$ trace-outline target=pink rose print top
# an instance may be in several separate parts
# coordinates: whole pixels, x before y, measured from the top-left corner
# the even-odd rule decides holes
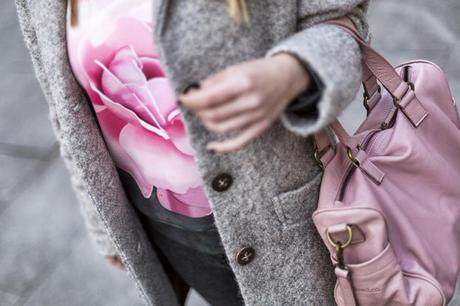
[[[203,189],[203,184],[196,165],[191,147],[177,105],[177,98],[164,74],[153,40],[152,25],[152,0],[80,0],[78,26],[72,28],[68,17],[67,28],[68,52],[72,69],[76,77],[89,96],[110,154],[117,166],[130,174],[136,182],[144,197],[149,199],[155,191],[162,206],[171,211],[190,217],[201,217],[212,214],[211,209]]]

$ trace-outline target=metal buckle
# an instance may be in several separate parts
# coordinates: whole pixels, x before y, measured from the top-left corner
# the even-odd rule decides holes
[[[363,93],[363,105],[365,108],[367,113],[371,112],[370,111],[370,108],[368,104],[369,97],[365,94],[367,93]]]
[[[353,234],[352,229],[350,225],[346,226],[348,237],[344,244],[340,241],[335,241],[331,236],[329,232],[330,231],[326,231],[326,235],[327,239],[331,245],[335,248],[338,265],[341,269],[345,269],[346,268],[344,260],[343,253],[344,249],[350,245],[352,241],[353,236],[351,235]]]
[[[353,156],[353,152],[350,147],[347,146],[346,149],[347,147],[347,155],[348,157],[355,166],[359,168],[360,166],[360,164],[358,160]]]
[[[340,245],[341,248],[345,248],[349,246],[350,245],[352,241],[353,235],[352,229],[350,225],[348,225],[346,226],[347,232],[347,240],[343,244],[339,241],[335,241],[332,237],[328,230],[327,232],[326,230],[326,235],[329,242],[334,248],[336,248]]]
[[[371,97],[367,96],[366,92],[364,92],[363,95],[363,104],[368,114],[370,111],[370,107],[368,103],[368,102]],[[378,85],[377,92],[380,93],[381,93],[381,87],[382,86]]]
[[[333,146],[329,145],[328,146],[323,149],[324,150],[318,151],[318,147],[315,146],[313,155],[315,160],[316,160],[317,164],[319,165],[321,169],[323,169],[325,168],[323,163],[321,160],[321,159],[324,155],[329,149],[332,149],[332,147]]]

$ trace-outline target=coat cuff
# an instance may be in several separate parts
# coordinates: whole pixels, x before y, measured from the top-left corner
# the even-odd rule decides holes
[[[292,112],[298,116],[302,116],[317,112],[317,105],[321,98],[324,90],[324,85],[320,79],[314,71],[309,67],[305,67],[311,79],[311,84],[308,89],[288,104],[286,110]],[[294,53],[293,55],[297,57]]]
[[[321,23],[310,27],[296,33],[277,44],[266,53],[266,58],[282,52],[287,52],[296,56],[308,71],[312,71],[323,85],[323,91],[317,103],[317,111],[299,114],[288,108],[280,116],[281,123],[290,131],[304,137],[309,136],[320,131],[337,118],[353,99],[360,87],[362,75],[361,52],[358,44],[352,36],[337,26]]]

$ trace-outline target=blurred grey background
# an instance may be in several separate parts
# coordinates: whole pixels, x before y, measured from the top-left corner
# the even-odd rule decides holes
[[[130,305],[142,305],[133,284],[125,274],[110,267],[94,250],[85,230],[76,199],[71,189],[68,174],[60,158],[57,144],[48,121],[47,106],[33,74],[31,64],[20,34],[13,1],[9,0],[0,3],[0,44],[2,53],[0,57],[0,158],[0,306],[27,305]],[[455,97],[460,98],[460,1],[456,0],[431,1],[427,0],[394,0],[374,1],[370,10],[370,22],[373,35],[373,45],[395,65],[408,59],[422,58],[434,61],[447,73]],[[361,100],[358,96],[356,101],[347,109],[341,119],[351,131],[356,128],[364,116]],[[194,291],[189,298],[188,306],[206,305]]]

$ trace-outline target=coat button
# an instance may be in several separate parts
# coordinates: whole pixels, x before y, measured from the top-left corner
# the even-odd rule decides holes
[[[200,84],[195,82],[188,84],[183,90],[182,93],[185,94],[191,89],[198,89],[200,88]]]
[[[255,252],[254,248],[247,246],[248,247],[243,247],[236,255],[236,259],[237,263],[241,265],[245,265],[249,263],[253,260],[255,256]]]
[[[227,173],[222,173],[218,175],[212,180],[212,184],[211,184],[213,189],[220,192],[227,190],[232,184],[233,180],[232,176]]]

